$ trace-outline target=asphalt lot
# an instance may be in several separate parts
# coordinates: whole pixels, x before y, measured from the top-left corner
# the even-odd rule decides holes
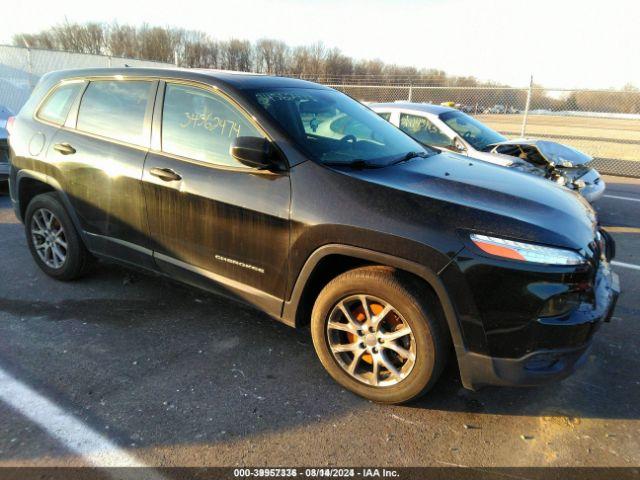
[[[640,466],[640,325],[640,270],[617,266],[623,289],[615,317],[599,331],[588,363],[576,374],[558,385],[521,389],[489,388],[475,393],[463,390],[454,367],[450,367],[430,394],[411,406],[378,406],[346,392],[329,378],[315,357],[308,331],[295,331],[252,310],[193,289],[103,263],[88,278],[72,283],[58,283],[40,272],[28,253],[22,228],[13,215],[8,197],[0,196],[0,370],[32,393],[15,395],[13,408],[0,400],[0,466],[86,465],[94,449],[107,444],[113,451],[99,452],[104,463],[116,464],[117,452],[146,465],[179,466],[250,465],[449,466]],[[617,261],[640,266],[640,180],[608,178],[607,196],[597,205],[602,224],[611,227],[619,246]],[[79,441],[64,428],[65,422],[81,425],[98,438],[98,444],[89,442],[84,456],[77,454]],[[43,400],[30,405],[29,395]]]

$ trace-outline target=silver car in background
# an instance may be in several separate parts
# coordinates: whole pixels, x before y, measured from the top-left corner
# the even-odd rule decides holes
[[[571,147],[550,141],[533,139],[518,139],[510,140],[472,117],[454,108],[430,104],[402,102],[368,104],[368,106],[396,126],[420,142],[441,149],[448,149],[479,160],[521,170],[527,173],[543,177],[578,192],[589,202],[593,202],[602,197],[606,185],[599,173],[587,165],[593,158]]]

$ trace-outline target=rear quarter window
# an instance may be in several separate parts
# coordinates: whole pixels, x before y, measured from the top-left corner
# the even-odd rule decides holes
[[[47,96],[37,113],[37,117],[43,120],[60,125],[64,124],[70,110],[79,93],[84,86],[84,82],[75,82],[60,85]]]
[[[78,114],[77,129],[81,131],[133,144],[146,144],[148,139],[145,139],[145,120],[152,87],[154,83],[150,81],[131,81],[125,80],[103,81],[92,81],[87,88],[81,102]]]

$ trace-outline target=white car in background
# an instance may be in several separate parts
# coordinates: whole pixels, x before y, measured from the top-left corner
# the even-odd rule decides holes
[[[580,193],[588,202],[593,202],[602,197],[605,189],[605,183],[596,170],[588,166],[591,157],[568,146],[546,140],[526,139],[509,140],[476,119],[456,109],[439,105],[403,102],[367,104],[371,109],[421,143],[441,149],[451,150],[478,160],[518,169],[534,175],[541,176]]]

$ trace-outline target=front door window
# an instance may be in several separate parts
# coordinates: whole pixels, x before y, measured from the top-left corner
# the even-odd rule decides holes
[[[452,140],[446,135],[426,117],[402,113],[400,116],[400,129],[415,139],[422,143],[427,145],[447,148],[451,148],[453,144]]]

